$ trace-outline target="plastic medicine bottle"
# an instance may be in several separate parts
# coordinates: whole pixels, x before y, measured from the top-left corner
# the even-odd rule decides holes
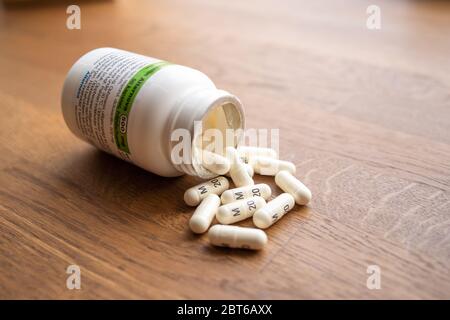
[[[241,103],[234,95],[216,88],[212,81],[200,71],[137,54],[113,48],[99,48],[85,54],[74,64],[68,73],[62,91],[62,111],[66,124],[75,135],[99,148],[156,174],[167,177],[188,174],[207,178],[215,176],[195,160],[196,152],[189,152],[189,161],[180,163],[172,159],[171,153],[174,145],[180,141],[173,141],[171,134],[176,129],[186,129],[190,134],[190,143],[194,144],[194,121],[200,121],[203,130],[214,128],[225,134],[226,129],[234,129],[237,133],[232,139],[235,146],[240,140],[244,126],[244,117]]]

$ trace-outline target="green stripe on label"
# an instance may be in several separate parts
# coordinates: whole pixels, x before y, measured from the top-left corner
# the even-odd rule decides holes
[[[170,63],[165,61],[161,61],[156,63],[148,65],[139,70],[128,82],[122,92],[117,106],[115,111],[114,120],[114,134],[115,142],[119,150],[120,150],[130,155],[127,138],[127,127],[129,114],[130,112],[136,96],[143,85],[152,75],[165,66],[169,65]]]

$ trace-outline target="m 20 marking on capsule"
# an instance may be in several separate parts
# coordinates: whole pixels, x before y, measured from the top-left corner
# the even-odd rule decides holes
[[[199,190],[201,194],[203,194],[207,193],[207,190],[205,186],[202,186],[197,189]]]
[[[255,201],[251,200],[247,202],[247,204],[250,212],[253,208],[255,211],[256,207]]]
[[[253,196],[261,196],[260,190],[259,188],[256,188],[252,189]]]
[[[237,196],[236,199],[237,200],[239,200],[244,199],[244,195],[243,192],[236,192],[235,195]]]
[[[221,185],[220,181],[218,179],[214,179],[210,181],[212,182],[214,187],[217,188],[215,187],[220,187]]]

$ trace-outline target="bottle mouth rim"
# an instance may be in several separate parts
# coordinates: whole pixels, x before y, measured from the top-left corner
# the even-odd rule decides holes
[[[200,154],[203,149],[195,147],[202,131],[196,132],[195,122],[197,121],[203,124],[204,120],[213,113],[221,108],[224,113],[224,117],[220,117],[220,127],[234,130],[233,141],[233,146],[236,147],[242,139],[244,135],[245,123],[244,111],[240,100],[235,96],[225,91],[217,89],[209,89],[194,92],[193,95],[201,96],[202,94],[208,96],[193,100],[194,104],[191,106],[192,110],[185,110],[189,115],[189,120],[184,122],[184,127],[190,131],[190,154],[188,158],[190,163],[176,163],[171,159],[175,167],[178,171],[205,179],[209,179],[218,175],[210,171],[201,164],[201,158]],[[170,146],[171,158],[174,145],[172,140]],[[224,154],[227,146],[227,141],[223,144]],[[201,100],[204,108],[200,105],[195,105]],[[172,131],[177,127],[172,127]]]
[[[212,113],[219,108],[223,108],[225,116],[224,122],[227,124],[226,130],[230,129],[233,130],[232,143],[228,141],[229,137],[226,133],[224,136],[222,146],[221,154],[226,156],[226,147],[231,146],[236,147],[242,139],[244,135],[245,121],[243,109],[239,100],[232,95],[230,100],[228,96],[223,99],[219,99],[212,105],[208,109],[201,121],[203,121]],[[201,159],[201,151],[206,149],[196,147],[197,139],[202,138],[194,133],[191,143],[193,147],[192,158],[193,167],[197,176],[204,178],[212,178],[218,175],[210,171],[204,167],[198,159]]]

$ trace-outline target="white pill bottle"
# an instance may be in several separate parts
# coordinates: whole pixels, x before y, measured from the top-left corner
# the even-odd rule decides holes
[[[174,148],[179,147],[183,139],[173,134],[177,132],[190,132],[189,145],[194,145],[199,133],[194,131],[194,123],[201,124],[201,130],[215,129],[222,133],[224,138],[231,131],[233,135],[231,144],[235,146],[242,137],[244,126],[244,116],[241,103],[235,96],[223,90],[217,89],[212,81],[204,74],[194,69],[170,63],[149,57],[113,48],[99,48],[86,53],[74,64],[68,73],[62,91],[62,111],[66,124],[75,135],[103,150],[158,175],[170,177],[188,174],[206,178],[214,177],[213,173],[204,168],[196,158],[198,153],[183,149],[181,153],[182,157],[175,157]],[[230,144],[230,139],[226,139],[223,149]]]

